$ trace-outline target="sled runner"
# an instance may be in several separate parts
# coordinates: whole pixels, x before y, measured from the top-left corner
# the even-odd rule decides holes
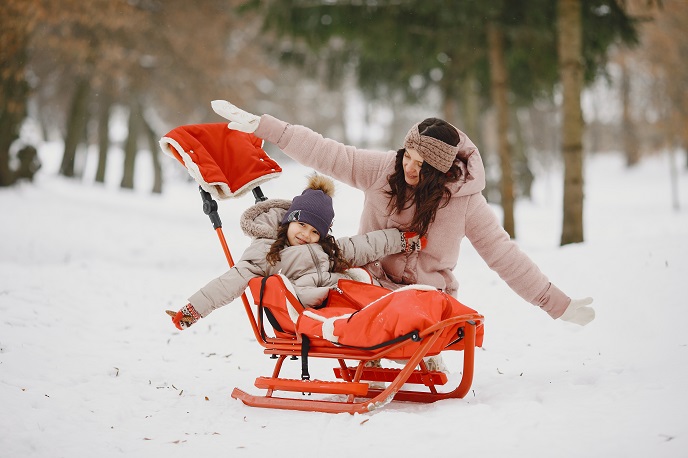
[[[231,395],[248,406],[332,413],[360,413],[374,411],[393,401],[428,403],[450,398],[462,398],[468,393],[473,379],[475,347],[482,344],[484,317],[452,297],[431,287],[415,285],[392,291],[373,285],[341,279],[338,289],[331,291],[325,306],[318,309],[306,308],[300,303],[287,279],[279,275],[251,279],[248,289],[253,301],[243,292],[241,299],[254,334],[264,353],[275,360],[272,375],[256,377],[255,386],[266,391],[261,395],[253,395],[235,387]],[[220,198],[235,197],[251,190],[257,202],[266,200],[257,184],[279,175],[281,169],[261,148],[252,135],[229,130],[223,123],[221,130],[212,125],[183,126],[170,132],[160,141],[163,151],[180,161],[199,184],[204,213],[210,218],[230,267],[234,265],[213,197]],[[449,379],[444,372],[428,370],[423,358],[447,350],[463,351],[463,365],[460,382],[453,389],[441,390]],[[301,360],[301,379],[280,376],[286,358]],[[333,373],[319,373],[312,379],[308,366],[314,359],[320,362],[332,361]],[[391,359],[403,364],[401,368],[384,368],[365,363],[381,359]],[[371,388],[371,382],[385,383],[384,388]],[[233,144],[232,158],[225,150],[228,144]],[[212,131],[211,141],[199,134]],[[251,166],[236,166],[236,160]],[[276,397],[276,392],[287,393]]]

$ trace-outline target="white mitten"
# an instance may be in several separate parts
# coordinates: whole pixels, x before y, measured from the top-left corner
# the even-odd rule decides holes
[[[258,127],[260,121],[260,117],[247,112],[238,108],[229,102],[224,100],[213,100],[211,104],[212,109],[219,115],[230,121],[227,128],[247,133],[253,133]]]
[[[591,322],[595,317],[595,312],[592,307],[588,307],[594,300],[590,297],[587,298],[572,300],[560,319],[566,321],[583,326]]]

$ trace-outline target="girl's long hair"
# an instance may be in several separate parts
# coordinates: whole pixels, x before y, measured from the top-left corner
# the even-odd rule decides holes
[[[352,265],[344,258],[340,248],[333,236],[329,235],[322,236],[318,242],[328,256],[331,264],[330,272],[342,273]],[[281,251],[288,246],[287,234],[289,223],[280,225],[276,239],[271,246],[267,255],[266,259],[270,265],[275,266],[281,259]]]
[[[406,150],[403,148],[397,151],[394,171],[388,178],[388,182],[391,189],[386,193],[390,196],[389,207],[392,213],[398,213],[405,209],[415,206],[415,211],[410,226],[406,230],[413,231],[425,236],[430,225],[434,221],[438,210],[448,205],[451,193],[446,184],[458,181],[461,172],[456,161],[446,173],[441,172],[424,161],[420,171],[419,181],[416,186],[409,186],[405,180],[402,162]],[[437,118],[428,118],[421,123],[418,128],[421,134],[435,138],[453,146],[459,145],[460,137],[456,129],[447,122]]]

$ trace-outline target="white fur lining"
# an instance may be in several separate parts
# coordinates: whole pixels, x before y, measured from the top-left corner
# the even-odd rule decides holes
[[[347,319],[353,315],[352,313],[346,314],[339,316],[328,318],[318,315],[306,309],[302,314],[317,321],[322,322],[322,330],[323,338],[334,343],[338,343],[338,338],[334,333],[334,325],[336,320],[343,319]],[[415,284],[413,285],[407,285],[396,290],[391,291],[387,294],[366,305],[364,308],[368,307],[380,300],[390,295],[398,292],[410,290],[427,291],[437,291],[437,288],[432,286],[419,284]]]
[[[289,300],[286,300],[288,314],[293,323],[296,324],[299,317],[299,313],[293,306]],[[279,275],[283,281],[284,284],[288,291],[292,293],[296,297],[297,297],[295,289],[293,285],[287,277],[280,273]]]
[[[312,312],[308,310],[304,311],[304,315],[317,321],[322,322],[322,330],[323,338],[329,341],[334,343],[338,343],[338,337],[334,333],[334,324],[336,320],[343,319],[348,319],[352,314],[347,314],[339,316],[328,318],[323,317]]]
[[[371,275],[366,269],[359,267],[353,267],[346,270],[345,273],[353,280],[364,283],[369,284],[373,284],[373,280]]]
[[[177,141],[169,137],[162,137],[159,142],[161,148],[164,153],[176,159],[173,153],[167,147],[173,147],[181,157],[186,168],[191,177],[206,191],[212,195],[215,199],[225,199],[233,197],[238,197],[269,180],[278,177],[282,173],[277,171],[259,177],[247,183],[239,189],[233,191],[230,187],[228,183],[220,182],[207,183],[203,177],[198,166],[191,157]]]
[[[409,285],[406,285],[393,291],[394,292],[409,290],[431,291],[437,290],[437,288],[433,286],[422,284],[413,284]]]
[[[362,308],[368,307],[385,298],[391,295],[399,292],[411,290],[428,291],[437,291],[437,288],[429,285],[419,284],[414,284],[410,285],[406,285],[400,288],[393,290],[381,297],[371,302]]]

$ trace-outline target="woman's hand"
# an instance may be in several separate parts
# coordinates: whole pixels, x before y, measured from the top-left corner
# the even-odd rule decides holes
[[[229,129],[235,130],[247,133],[253,133],[258,128],[260,121],[260,117],[247,112],[238,108],[229,102],[224,100],[213,100],[211,104],[212,109],[219,115],[230,121],[228,125]]]
[[[588,307],[594,300],[590,297],[587,298],[572,300],[560,319],[566,321],[583,326],[591,322],[595,317],[595,312],[592,307]]]

